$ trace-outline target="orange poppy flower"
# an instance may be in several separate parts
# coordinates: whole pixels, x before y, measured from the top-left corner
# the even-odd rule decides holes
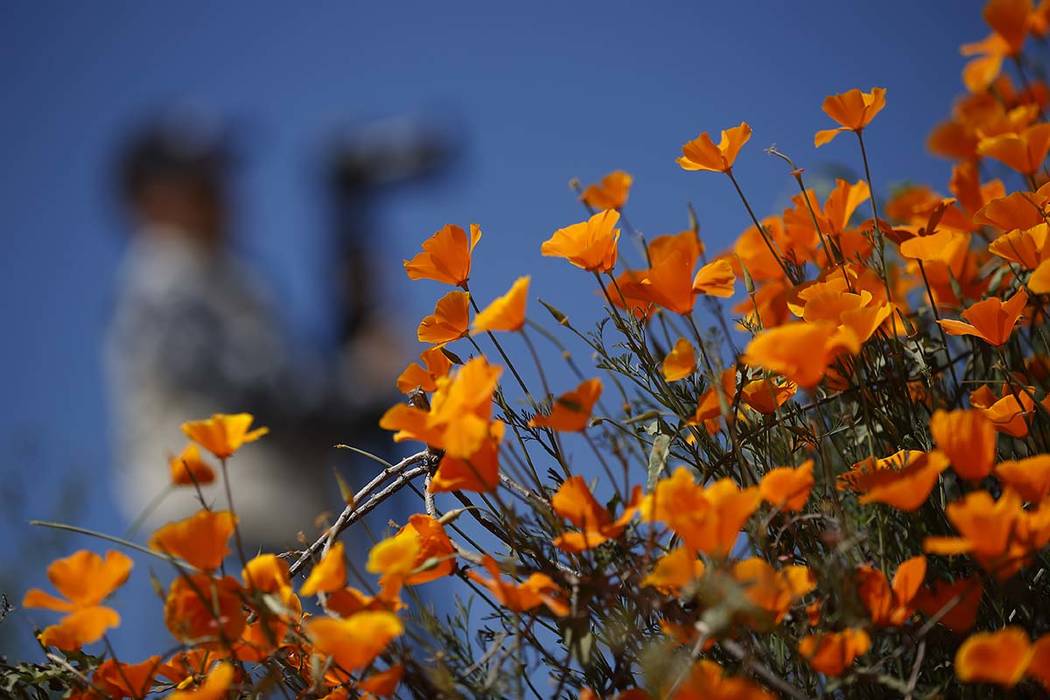
[[[1050,228],[1045,222],[1026,229],[1016,229],[996,239],[989,244],[988,251],[999,257],[1017,263],[1027,270],[1034,270],[1043,262],[1050,259],[1050,247],[1048,239],[1048,232]]]
[[[792,206],[784,210],[781,218],[782,224],[782,235],[775,229],[771,231],[767,230],[780,248],[784,257],[800,265],[809,261],[818,262],[821,239],[817,229],[821,212],[820,203],[812,190],[808,189],[792,197]]]
[[[504,581],[498,564],[491,556],[485,555],[483,559],[483,565],[492,578],[486,578],[473,570],[466,572],[469,578],[488,589],[501,605],[515,612],[527,612],[543,604],[554,614],[562,618],[570,613],[570,608],[565,602],[563,592],[550,577],[540,572],[534,572],[523,582],[519,584]]]
[[[694,663],[687,678],[681,683],[673,696],[674,700],[714,700],[719,699],[730,700],[774,700],[774,695],[755,683],[745,678],[730,676],[715,662],[705,659],[700,659]]]
[[[949,335],[970,335],[978,337],[991,345],[1000,346],[1008,342],[1014,326],[1021,315],[1028,300],[1028,294],[1022,288],[1005,302],[995,297],[976,303],[963,312],[962,316],[967,322],[952,320],[943,320],[937,321]]]
[[[531,427],[543,427],[566,432],[581,432],[587,427],[594,406],[602,392],[602,384],[599,378],[592,378],[581,383],[575,389],[556,398],[553,402],[549,415],[537,414],[528,422]]]
[[[853,354],[860,351],[860,341],[849,328],[839,327],[829,322],[793,323],[765,330],[750,341],[742,358],[749,366],[761,368],[781,375],[803,388],[812,388],[820,382],[829,366],[841,350]]]
[[[341,617],[348,617],[358,612],[369,610],[387,610],[391,612],[396,612],[405,606],[398,597],[399,590],[380,591],[378,595],[374,596],[368,595],[353,587],[348,586],[328,594],[325,602],[325,606],[327,610]]]
[[[260,554],[247,562],[241,574],[246,593],[264,594],[273,598],[254,602],[257,607],[261,603],[267,607],[269,614],[262,615],[246,626],[234,652],[240,660],[257,662],[271,654],[284,643],[290,625],[296,624],[302,615],[302,604],[291,585],[288,562],[272,554]]]
[[[744,268],[754,281],[784,280],[784,271],[758,227],[750,225],[737,239],[733,247],[734,259],[741,269],[737,272],[742,275]],[[780,217],[770,216],[761,221],[762,227],[779,245],[787,236],[783,234],[784,224]]]
[[[357,683],[357,687],[362,691],[380,697],[387,697],[395,694],[404,674],[404,667],[400,665],[395,665],[383,671],[373,673]]]
[[[893,306],[885,301],[875,301],[871,293],[862,289],[859,294],[844,292],[818,292],[806,300],[803,315],[804,320],[808,322],[828,321],[849,329],[857,340],[862,343],[867,341],[892,313]]]
[[[487,331],[517,331],[524,327],[527,297],[530,281],[530,276],[522,276],[517,279],[506,294],[496,298],[488,306],[475,316],[471,331],[472,335]]]
[[[961,409],[948,412],[938,409],[931,418],[929,426],[932,437],[938,449],[946,455],[954,470],[961,477],[968,480],[978,480],[989,474],[995,462],[997,437],[994,425],[987,419],[982,411],[975,409]]]
[[[857,657],[867,652],[871,645],[870,638],[864,630],[859,628],[848,628],[840,632],[834,632],[815,635],[807,635],[800,640],[798,647],[799,653],[815,671],[830,676],[840,676],[853,662]]]
[[[641,585],[652,587],[666,595],[677,596],[689,583],[702,577],[705,571],[705,565],[697,556],[695,551],[686,547],[679,547],[672,550],[658,559],[650,573],[642,580]]]
[[[876,300],[883,301],[885,297],[884,284],[880,279],[877,283],[877,288],[869,288],[868,280],[860,278],[851,267],[845,267],[845,275],[837,268],[829,273],[825,272],[820,279],[800,284],[792,292],[788,299],[788,307],[792,314],[810,321],[827,320],[838,321],[843,311],[864,306]],[[839,299],[844,294],[853,295],[843,300]],[[878,287],[883,290],[880,297]]]
[[[168,696],[169,700],[221,700],[227,697],[235,677],[235,669],[231,663],[224,662],[215,666],[208,674],[202,684],[191,690],[176,690]]]
[[[447,454],[443,455],[429,485],[429,493],[435,493],[458,491],[488,492],[495,489],[500,482],[499,463],[499,448],[505,428],[502,422],[493,422],[491,437],[484,441],[479,449],[467,458],[458,458]]]
[[[887,237],[898,243],[906,242],[919,238],[928,238],[945,231],[964,231],[970,229],[970,222],[958,208],[954,207],[955,199],[951,198],[936,198],[936,204],[924,214],[916,212],[910,217],[911,223],[897,226],[890,230],[884,231]]]
[[[439,521],[427,515],[415,514],[410,517],[409,522],[394,535],[383,540],[375,545],[370,552],[366,568],[369,572],[381,575],[380,583],[385,592],[399,589],[402,584],[417,585],[429,582],[452,574],[455,569],[455,550]]]
[[[847,263],[824,271],[817,280],[802,283],[793,289],[787,300],[788,307],[792,314],[801,318],[806,316],[806,309],[811,301],[821,301],[809,310],[812,320],[823,318],[827,320],[839,320],[844,312],[853,309],[880,305],[887,300],[885,282],[871,269],[856,263]],[[860,298],[849,298],[847,302],[835,302],[833,297],[848,293]]]
[[[745,595],[753,605],[769,614],[775,624],[781,622],[794,603],[816,588],[816,580],[807,567],[798,565],[787,566],[777,571],[763,559],[754,557],[733,564],[732,575],[744,588]]]
[[[756,289],[754,295],[750,294],[733,308],[734,311],[745,315],[744,328],[760,325],[762,328],[769,329],[783,325],[789,320],[789,313],[787,302],[789,288],[784,280],[772,280],[764,283]]]
[[[984,386],[970,393],[970,401],[973,406],[977,407],[992,424],[995,430],[1013,437],[1022,438],[1028,434],[1028,421],[1033,413],[1034,401],[1027,391],[1013,390],[1005,386],[1003,396],[997,399],[988,387]]]
[[[885,205],[885,212],[891,219],[905,223],[907,231],[912,235],[929,235],[936,231],[937,225],[946,212],[952,211],[951,205],[956,200],[949,198],[943,198],[927,185],[908,184],[896,191]]]
[[[67,614],[58,623],[45,628],[39,637],[41,644],[71,651],[99,640],[105,631],[120,624],[120,616],[115,610],[100,604],[128,579],[133,564],[130,558],[118,551],[108,551],[104,559],[94,552],[80,550],[68,557],[53,561],[48,567],[47,574],[53,586],[64,597],[58,597],[36,588],[26,591],[22,605],[28,608],[45,608]]]
[[[343,544],[336,541],[329,550],[313,568],[300,589],[300,594],[307,597],[322,593],[331,593],[346,586],[346,564]]]
[[[685,379],[696,371],[696,355],[694,346],[684,337],[680,337],[663,361],[661,367],[664,378],[669,382]]]
[[[1050,693],[1050,634],[1046,634],[1034,642],[1032,649],[1032,653],[1027,671],[1027,675],[1036,680]]]
[[[572,552],[586,551],[620,536],[636,513],[641,499],[641,490],[638,486],[633,490],[631,499],[620,516],[614,520],[610,512],[597,502],[583,478],[579,476],[573,476],[565,480],[551,499],[551,506],[557,514],[571,522],[579,531],[565,531],[554,539],[554,545],[565,551]]]
[[[958,100],[952,111],[952,119],[939,127],[935,135],[931,135],[931,147],[938,147],[937,155],[976,162],[978,158],[977,143],[981,138],[1020,130],[1037,120],[1040,104],[1045,104],[1045,97],[1032,95],[1032,103],[1019,103],[1009,77],[998,75],[1007,48],[1002,39],[993,33],[984,40],[961,47],[963,55],[979,56],[964,68],[964,78],[969,88],[976,93]],[[995,94],[987,89],[994,86]],[[1044,92],[1045,88],[1040,85],[1039,92]]]
[[[1009,577],[1021,567],[1027,549],[1016,540],[1015,531],[1023,513],[1021,499],[1016,492],[1007,488],[996,502],[986,491],[978,491],[967,494],[962,500],[950,504],[946,510],[947,516],[960,537],[927,537],[923,544],[926,552],[944,555],[972,554],[981,566],[1001,579]]]
[[[955,657],[955,669],[957,678],[964,682],[984,682],[1011,688],[1022,679],[1030,663],[1033,651],[1027,634],[1021,627],[1011,626],[995,632],[984,632],[971,635],[959,648]]]
[[[209,648],[196,647],[177,652],[160,665],[158,673],[176,684],[187,685],[191,682],[194,675],[205,675],[208,668],[209,660],[213,655]]]
[[[1006,461],[999,464],[995,467],[995,474],[1004,484],[1014,490],[1027,502],[1037,504],[1042,503],[1050,493],[1050,455],[1041,454],[1029,458],[1016,461]]]
[[[1029,25],[1028,29],[1033,36],[1044,37],[1050,32],[1050,0],[1040,0],[1031,13],[1028,18]]]
[[[1039,551],[1050,542],[1050,507],[1037,507],[1029,510],[1021,510],[1018,516],[1017,528],[1014,534],[1015,550],[1020,552],[1019,567],[1028,563],[1030,553]]]
[[[1045,294],[1050,293],[1050,260],[1040,263],[1029,278],[1026,286],[1035,294]]]
[[[820,624],[821,618],[821,612],[823,601],[818,599],[805,606],[806,624],[810,627],[815,627]]]
[[[370,551],[366,567],[370,573],[381,574],[381,597],[388,600],[395,599],[415,565],[421,549],[421,542],[413,531],[402,530],[394,536],[388,537],[374,545]]]
[[[234,642],[230,656],[242,662],[255,663],[263,663],[280,649],[292,647],[291,640],[287,639],[290,628],[289,621],[281,618],[288,617],[280,614],[267,614],[258,617],[253,621],[246,624],[240,638]],[[299,601],[289,587],[282,595],[290,595],[292,600]],[[301,614],[301,608],[293,610],[296,620]],[[278,598],[274,603],[284,605],[284,598]]]
[[[985,21],[993,30],[1007,45],[1009,55],[1016,55],[1021,51],[1030,26],[1030,16],[1032,12],[1032,0],[989,0],[984,7],[982,14]]]
[[[265,593],[276,593],[291,586],[288,561],[273,554],[260,554],[247,562],[242,572],[242,579],[248,589]]]
[[[901,450],[891,456],[874,461],[869,458],[855,464],[851,470],[839,476],[838,490],[850,489],[861,494],[860,503],[883,503],[905,511],[914,511],[926,502],[940,475],[948,466],[948,457],[937,451],[925,452],[913,450]]]
[[[143,698],[147,697],[154,678],[159,668],[160,656],[152,656],[136,664],[118,662],[112,658],[106,660],[97,667],[92,677],[92,686],[102,691],[105,697],[115,700],[121,700],[125,698]]]
[[[648,249],[651,266],[644,274],[643,288],[653,302],[678,313],[691,313],[696,291],[694,287],[695,278],[693,271],[702,251],[702,245],[695,231],[687,230],[676,234],[655,237],[649,244]]]
[[[1013,100],[1005,93],[1014,90],[1008,77],[1002,76],[994,85],[995,89],[1003,91],[1001,102],[999,97],[990,94],[985,97],[991,102],[974,105],[965,117],[979,138],[991,137],[1006,133],[1017,133],[1039,121],[1040,107],[1046,104],[1045,85],[1039,84],[1040,95],[1025,95],[1024,102]]]
[[[584,190],[580,198],[586,205],[596,210],[619,210],[626,204],[633,181],[632,175],[619,169],[604,176],[599,183],[588,185]]]
[[[700,254],[700,243],[694,231],[685,231],[679,234],[660,236],[652,240],[648,246],[650,269],[626,272],[618,287],[626,297],[647,300],[679,314],[691,314],[697,291],[694,287],[694,276],[693,271]]]
[[[873,623],[878,626],[901,626],[915,613],[914,601],[922,585],[926,570],[926,558],[920,555],[902,562],[894,576],[891,586],[883,572],[870,566],[864,565],[859,567],[857,573],[857,594],[867,609]]]
[[[979,577],[974,576],[951,581],[935,580],[930,587],[921,589],[914,599],[917,609],[928,617],[939,615],[939,622],[952,631],[958,633],[966,632],[975,624],[983,588]],[[953,606],[945,611],[949,603]]]
[[[900,253],[903,258],[923,261],[925,263],[937,262],[948,264],[956,256],[958,248],[968,248],[971,236],[967,233],[950,229],[946,229],[933,234],[913,237],[902,241],[899,246]]]
[[[746,383],[741,389],[741,400],[757,412],[767,415],[775,414],[776,410],[794,396],[797,392],[797,385],[789,381],[766,379],[757,379]]]
[[[752,129],[746,122],[741,122],[738,126],[722,131],[719,144],[715,145],[708,132],[703,132],[695,139],[683,145],[682,154],[676,161],[682,169],[689,171],[703,171],[726,172],[730,171],[741,148],[751,138]]]
[[[501,367],[490,365],[482,355],[467,361],[453,376],[438,378],[429,411],[405,404],[397,404],[386,412],[380,421],[380,426],[389,430],[396,430],[394,441],[418,440],[458,458],[469,458],[479,450],[487,439],[501,435],[494,426],[500,424],[491,420],[492,400],[501,372]]]
[[[212,483],[215,479],[215,473],[211,466],[201,458],[198,446],[192,442],[187,444],[179,454],[169,460],[172,484],[181,486],[192,485],[204,485]]]
[[[1043,212],[1043,204],[1031,193],[1016,192],[989,201],[974,214],[974,223],[978,225],[989,225],[1007,232],[1016,229],[1026,230],[1045,222]]]
[[[971,219],[971,224],[976,225],[976,213],[993,201],[1006,195],[1005,187],[1002,181],[994,178],[986,183],[981,183],[979,168],[972,159],[953,165],[952,175],[948,187]],[[977,147],[974,143],[974,152]]]
[[[615,266],[617,258],[617,246],[621,229],[615,228],[621,216],[614,208],[607,208],[591,216],[588,221],[578,223],[559,229],[547,240],[542,243],[541,252],[543,256],[565,258],[573,265],[585,270],[598,273],[611,271]]]
[[[469,237],[461,227],[449,223],[421,244],[422,251],[411,260],[402,261],[409,278],[413,280],[429,279],[466,289],[470,276],[472,252],[483,235],[478,225],[471,223]]]
[[[469,293],[457,290],[444,295],[436,304],[434,313],[423,318],[417,329],[417,338],[421,343],[440,344],[451,342],[467,335],[469,324]]]
[[[1042,168],[1050,147],[1050,124],[1040,123],[1028,127],[1017,133],[1006,133],[982,139],[978,142],[977,150],[979,155],[996,159],[1019,173],[1032,176]]]
[[[996,82],[1000,75],[1004,58],[1010,54],[1010,45],[998,34],[994,32],[981,41],[964,44],[960,49],[960,53],[964,56],[974,56],[964,67],[962,73],[963,83],[971,93],[983,93]]]
[[[949,120],[937,124],[931,131],[927,138],[926,145],[930,152],[941,157],[953,159],[963,159],[975,156],[978,138],[971,128],[966,125],[954,120]]]
[[[859,206],[870,199],[870,188],[867,182],[863,180],[851,183],[843,179],[836,179],[835,186],[828,195],[822,210],[818,211],[818,218],[821,224],[822,231],[826,234],[839,239],[848,232],[850,221]]]
[[[727,298],[733,296],[736,277],[730,263],[724,259],[719,259],[701,267],[694,278],[693,283],[693,291],[715,297]]]
[[[814,463],[812,459],[807,459],[798,468],[788,467],[780,467],[772,469],[763,476],[759,485],[760,494],[764,500],[780,510],[797,512],[803,509],[814,484],[813,469]]]
[[[363,611],[344,619],[325,617],[314,617],[305,624],[307,634],[313,643],[315,652],[331,658],[342,671],[353,672],[368,667],[390,643],[404,632],[404,626],[395,614],[387,611]]]
[[[741,490],[730,478],[723,479],[705,488],[695,483],[691,474],[685,467],[679,467],[670,477],[660,480],[651,493],[645,496],[638,510],[646,521],[660,521],[668,525],[691,549],[715,556],[726,556],[735,544],[742,528],[761,500],[758,488],[752,487]]]
[[[713,435],[719,431],[721,426],[720,418],[725,417],[729,420],[733,420],[730,414],[732,400],[735,394],[737,372],[735,368],[731,367],[724,370],[721,374],[721,386],[710,385],[706,392],[702,395],[692,416],[687,422],[691,425],[696,425],[704,423],[709,433]],[[725,406],[723,410],[723,402],[725,402]]]
[[[269,429],[265,427],[249,430],[254,419],[252,415],[247,413],[237,414],[214,414],[208,419],[183,423],[181,429],[186,436],[209,451],[218,459],[225,459],[231,456],[244,444],[256,441],[268,433]]]
[[[957,233],[950,231],[943,231],[932,236],[908,240],[902,244],[902,256],[909,256],[925,261],[925,272],[937,306],[954,308],[962,305],[962,298],[979,298],[988,287],[988,278],[981,273],[980,266],[982,261],[969,247],[971,236],[967,233]],[[918,276],[920,272],[916,264],[912,269],[914,275]],[[961,289],[962,297],[957,296],[956,291]]]
[[[153,549],[178,558],[203,571],[211,571],[219,568],[229,551],[228,542],[235,529],[236,519],[230,511],[211,511],[203,509],[192,516],[182,520],[170,523],[158,529],[150,539],[149,546]]]
[[[438,377],[447,377],[453,364],[441,347],[433,347],[421,352],[420,357],[423,364],[415,363],[410,363],[397,379],[397,389],[404,394],[410,394],[418,389],[427,392],[432,392],[436,390]]]
[[[647,320],[652,310],[653,304],[645,293],[639,282],[645,278],[636,271],[625,271],[616,277],[613,283],[604,286],[604,296],[614,306],[629,312],[636,318],[643,321]]]
[[[409,523],[402,528],[401,532],[412,532],[420,544],[420,553],[411,576],[404,581],[410,585],[419,585],[450,575],[456,570],[456,563],[454,559],[455,549],[445,532],[443,525],[437,520],[423,513],[410,516]]]
[[[180,576],[171,583],[165,602],[164,614],[166,626],[178,641],[187,642],[209,639],[217,643],[224,639],[223,646],[240,638],[245,628],[246,618],[242,603],[240,584],[230,576],[215,579],[206,574],[195,574],[190,576]]]
[[[876,87],[867,93],[855,88],[846,92],[829,96],[823,102],[822,109],[828,116],[841,125],[839,128],[823,130],[816,132],[813,145],[820,147],[830,142],[844,131],[861,132],[885,106],[886,89]]]

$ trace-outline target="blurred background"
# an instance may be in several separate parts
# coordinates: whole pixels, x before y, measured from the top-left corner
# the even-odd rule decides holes
[[[578,2],[545,9],[528,4],[316,2],[297,7],[275,2],[7,2],[0,5],[0,147],[1,304],[4,333],[0,348],[0,591],[16,608],[26,587],[43,584],[46,562],[98,541],[28,526],[28,518],[59,520],[119,535],[129,527],[128,493],[145,501],[167,477],[165,459],[182,444],[142,436],[162,420],[177,437],[177,422],[222,410],[255,410],[278,438],[299,438],[324,448],[336,441],[376,444],[391,458],[412,450],[342,421],[348,414],[370,422],[396,372],[419,353],[414,327],[444,290],[434,283],[408,283],[400,263],[442,224],[478,222],[486,233],[475,255],[472,287],[483,306],[525,271],[533,275],[532,294],[553,302],[585,328],[600,310],[591,286],[562,261],[540,258],[539,245],[553,230],[585,218],[568,181],[594,182],[615,168],[635,177],[626,216],[649,236],[686,228],[686,202],[695,204],[708,250],[721,251],[749,224],[725,178],[683,172],[673,163],[683,141],[748,120],[755,134],[734,169],[760,215],[786,203],[794,185],[782,164],[761,151],[774,143],[814,175],[858,172],[851,138],[814,151],[812,133],[832,125],[819,109],[825,95],[855,87],[886,86],[889,104],[867,135],[875,183],[881,191],[908,178],[944,189],[949,167],[926,153],[923,140],[960,91],[958,45],[985,36],[978,2],[893,0],[876,3],[664,3],[650,10],[631,2]],[[115,599],[125,621],[113,636],[118,651],[167,639],[154,603],[141,616],[126,612],[152,593],[145,571],[157,563],[139,558],[131,582]],[[177,324],[146,330],[148,318],[175,318],[188,308],[191,320],[237,318],[248,326],[246,348],[235,338],[211,347],[207,329],[171,334]],[[0,624],[0,654],[32,650],[31,623],[50,617],[14,613]],[[190,249],[218,256],[201,267],[170,251],[167,242],[191,240]],[[176,305],[165,278],[197,281]],[[155,451],[155,472],[139,472],[124,462]],[[355,461],[344,472],[358,486],[371,466]],[[167,389],[151,380],[168,370],[185,381]],[[346,348],[364,345],[371,360],[347,361]],[[239,359],[280,359],[245,370]],[[326,465],[323,488],[335,491]],[[244,457],[265,462],[263,448]],[[547,322],[538,304],[529,315]]]

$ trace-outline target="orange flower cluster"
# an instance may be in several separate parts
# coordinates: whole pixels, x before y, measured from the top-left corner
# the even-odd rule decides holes
[[[989,0],[983,10],[991,35],[962,47],[966,93],[929,137],[930,150],[953,161],[945,190],[913,183],[882,194],[868,161],[888,95],[881,87],[829,95],[821,107],[834,126],[815,131],[813,147],[851,147],[861,178],[808,187],[804,170],[782,152],[798,192],[780,213],[759,218],[739,179],[751,159],[748,123],[685,142],[676,161],[683,171],[719,173],[712,186],[731,187],[748,225],[724,252],[709,254],[692,208],[686,230],[648,238],[628,222],[634,176],[618,169],[576,191],[586,214],[552,223],[537,253],[564,260],[593,290],[606,316],[590,331],[536,295],[529,274],[496,291],[472,289],[471,272],[482,236],[479,226],[444,225],[403,265],[408,278],[447,285],[415,329],[423,350],[395,381],[404,396],[379,421],[396,442],[419,442],[419,451],[380,470],[356,495],[340,480],[346,510],[299,550],[246,557],[233,502],[210,504],[155,531],[137,551],[159,558],[175,572],[162,591],[166,626],[180,646],[176,654],[126,663],[115,656],[105,636],[121,619],[106,600],[126,581],[133,564],[125,554],[81,551],[52,563],[47,573],[58,595],[32,588],[23,605],[62,614],[39,634],[40,644],[69,655],[69,696],[214,698],[265,693],[275,687],[302,698],[523,696],[549,682],[552,697],[653,699],[810,697],[963,696],[962,683],[995,685],[1027,697],[1050,693],[1050,615],[1045,608],[1050,550],[1050,188],[1049,90],[1025,50],[1029,37],[1050,37],[1050,1]],[[197,487],[228,478],[228,460],[267,432],[243,412],[183,424],[189,443],[167,463],[172,486]],[[353,561],[338,538],[390,494],[409,487],[419,493],[423,506],[377,538],[364,561]],[[441,579],[460,582],[472,600],[443,618],[424,606],[415,588]],[[541,308],[558,324],[552,333],[532,315]],[[512,360],[511,343],[527,348],[529,364]],[[102,641],[105,658],[75,653]],[[637,251],[621,249],[622,231],[640,242]],[[556,368],[542,357],[548,341],[560,360]]]
[[[349,688],[376,697],[394,693],[404,670],[400,665],[374,671],[375,660],[405,629],[396,612],[403,607],[399,594],[403,586],[422,584],[453,573],[455,553],[441,522],[425,515],[414,515],[404,528],[372,549],[367,570],[379,574],[380,595],[371,596],[348,585],[342,544],[336,542],[315,567],[296,595],[287,560],[265,552],[245,562],[239,579],[222,573],[238,523],[232,512],[205,508],[185,519],[160,527],[150,538],[149,547],[175,566],[177,574],[165,594],[164,619],[171,634],[185,646],[166,661],[157,655],[133,664],[111,657],[99,665],[76,697],[139,698],[163,689],[173,690],[169,697],[183,699],[226,698],[233,689],[249,690],[253,681],[242,672],[245,663],[269,663],[277,659],[302,677],[304,686],[330,686],[333,698],[346,697]],[[66,613],[60,621],[39,633],[40,643],[72,653],[101,639],[108,629],[120,624],[120,614],[101,603],[128,578],[133,562],[125,555],[111,550],[105,557],[83,550],[52,563],[47,574],[63,598],[35,589],[26,592],[25,607],[42,607]],[[221,459],[229,459],[242,445],[264,435],[265,429],[248,432],[253,417],[242,413],[186,424],[185,433]],[[185,469],[172,468],[173,483],[201,483],[199,470],[189,464],[200,459],[192,444],[178,460]],[[298,596],[322,596],[326,615],[312,615],[305,612]],[[312,657],[329,661],[320,671],[306,662]],[[374,669],[368,676],[354,677],[364,669]]]

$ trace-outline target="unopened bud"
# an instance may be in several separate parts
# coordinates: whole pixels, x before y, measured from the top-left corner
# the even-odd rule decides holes
[[[568,317],[555,307],[541,299],[540,302],[548,311],[560,325],[567,326],[568,324]]]

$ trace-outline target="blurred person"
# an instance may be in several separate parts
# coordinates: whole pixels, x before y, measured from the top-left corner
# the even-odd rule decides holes
[[[397,143],[397,149],[340,149],[328,163],[327,183],[334,216],[338,295],[338,343],[331,353],[318,353],[295,344],[281,328],[264,287],[230,252],[230,149],[219,133],[194,122],[167,122],[150,125],[130,140],[119,162],[120,195],[130,221],[131,236],[119,280],[119,295],[108,339],[107,357],[119,461],[117,480],[118,501],[129,521],[141,517],[147,529],[190,514],[200,507],[195,487],[170,489],[169,459],[186,446],[180,423],[218,413],[249,412],[272,433],[238,453],[230,464],[234,501],[245,538],[250,544],[294,548],[298,532],[312,533],[319,512],[342,507],[332,468],[341,459],[358,471],[342,471],[351,486],[361,486],[379,465],[335,449],[334,444],[389,444],[376,428],[380,413],[394,401],[393,383],[405,354],[379,317],[373,291],[370,203],[383,176],[400,181],[432,167],[425,148]],[[219,478],[202,492],[208,502],[225,509]]]

